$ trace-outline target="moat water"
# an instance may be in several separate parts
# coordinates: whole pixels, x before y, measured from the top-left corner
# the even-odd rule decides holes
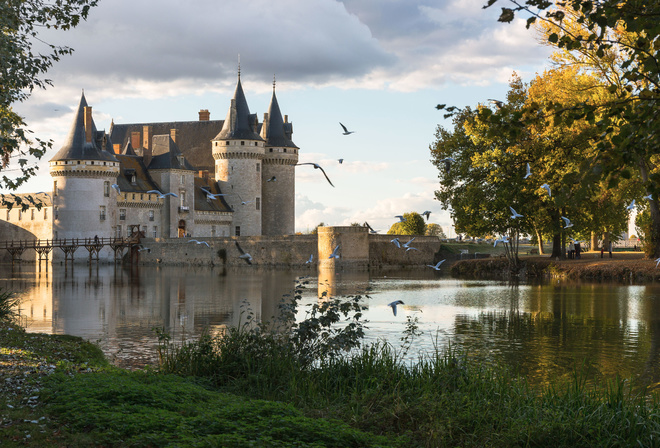
[[[443,351],[448,345],[472,357],[505,365],[537,384],[545,384],[558,378],[570,379],[576,371],[586,372],[591,382],[602,382],[617,375],[655,388],[660,382],[660,284],[632,285],[561,282],[510,285],[504,282],[454,279],[429,268],[401,271],[346,273],[318,272],[314,269],[274,270],[248,266],[229,270],[183,267],[149,267],[127,268],[109,265],[68,267],[25,264],[12,269],[11,265],[0,265],[0,288],[13,291],[22,299],[21,309],[22,321],[29,331],[77,335],[99,344],[110,360],[121,367],[139,367],[157,362],[155,327],[162,328],[176,341],[195,339],[205,328],[214,331],[242,322],[248,309],[259,319],[269,319],[276,314],[282,296],[292,293],[296,280],[302,276],[306,282],[298,318],[302,320],[307,305],[315,303],[324,290],[331,296],[363,295],[368,341],[384,340],[399,348],[408,317],[417,319],[423,334],[416,338],[406,358],[411,361],[438,348]],[[395,300],[403,300],[396,317],[387,304]]]

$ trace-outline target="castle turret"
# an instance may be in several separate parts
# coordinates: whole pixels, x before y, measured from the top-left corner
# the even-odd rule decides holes
[[[262,160],[264,156],[264,141],[256,131],[257,127],[257,120],[256,115],[251,115],[247,103],[241,84],[239,71],[237,86],[228,112],[221,131],[212,141],[212,153],[215,160],[215,178],[220,184],[226,201],[234,211],[232,235],[243,236],[261,235],[262,229],[262,199],[261,195],[262,187]]]
[[[112,153],[112,145],[106,133],[97,131],[92,116],[92,108],[89,107],[83,94],[80,101],[67,141],[49,162],[49,170],[53,180],[53,237],[58,238],[77,238],[110,237],[114,236],[113,230],[116,196],[112,187],[120,171],[119,162]]]
[[[260,135],[265,141],[265,149],[262,174],[263,185],[262,204],[262,234],[267,235],[280,235],[293,234],[295,230],[295,166],[298,161],[298,148],[291,140],[292,126],[286,118],[283,119],[275,93],[275,83],[273,83],[273,93],[268,113],[264,115],[264,120]]]

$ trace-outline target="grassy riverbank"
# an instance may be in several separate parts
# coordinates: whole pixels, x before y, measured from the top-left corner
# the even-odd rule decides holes
[[[522,267],[521,274],[529,278],[550,278],[596,280],[607,280],[644,283],[642,282],[660,281],[660,268],[657,268],[654,260],[646,259],[641,252],[615,252],[611,259],[606,252],[602,259],[599,252],[588,252],[583,254],[581,259],[556,260],[546,256],[521,256]],[[507,258],[491,258],[489,259],[463,260],[453,264],[451,268],[452,275],[460,277],[495,278],[505,278],[508,273],[509,265]]]
[[[287,326],[288,332],[270,331],[271,325],[246,325],[219,335],[206,335],[191,344],[175,345],[163,334],[160,347],[161,369],[132,372],[110,367],[97,347],[76,337],[29,334],[9,323],[0,322],[0,440],[3,446],[66,447],[255,446],[278,447],[439,447],[450,446],[479,447],[552,446],[557,447],[660,446],[660,403],[653,397],[631,394],[628,382],[616,381],[592,389],[578,371],[572,382],[536,390],[501,367],[482,365],[465,355],[442,349],[412,364],[401,362],[403,351],[416,342],[416,321],[410,320],[402,337],[402,349],[381,345],[364,346],[349,357],[342,351],[361,339],[359,299],[338,301],[321,301],[304,322]],[[350,325],[336,330],[330,326],[348,315]],[[247,312],[244,322],[251,322],[253,317]]]

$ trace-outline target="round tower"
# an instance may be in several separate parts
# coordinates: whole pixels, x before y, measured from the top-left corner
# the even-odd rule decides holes
[[[232,236],[253,236],[262,234],[261,218],[262,214],[262,160],[264,156],[264,141],[256,131],[257,125],[256,115],[250,113],[241,84],[240,71],[235,93],[221,131],[212,141],[212,154],[215,161],[215,178],[219,183],[225,200],[233,210]]]
[[[88,106],[83,93],[66,143],[49,162],[49,172],[53,179],[53,238],[65,239],[76,238],[81,239],[99,237],[114,237],[113,227],[116,202],[116,193],[111,187],[115,182],[120,171],[119,162],[109,150],[112,146],[104,132],[97,132],[92,117],[92,108]],[[54,256],[62,255],[56,251]]]
[[[292,131],[292,124],[288,122],[288,116],[283,119],[275,93],[275,83],[274,81],[272,97],[268,113],[264,115],[264,120],[260,136],[265,140],[265,151],[263,160],[262,181],[263,189],[262,231],[263,235],[286,235],[295,233],[295,166],[298,161],[298,147],[291,141]]]

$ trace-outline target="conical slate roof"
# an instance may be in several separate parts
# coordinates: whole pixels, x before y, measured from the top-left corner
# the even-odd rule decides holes
[[[103,133],[98,132],[92,119],[92,142],[86,142],[84,122],[84,108],[88,106],[83,92],[68,138],[62,147],[50,161],[71,160],[97,160],[118,162],[111,152],[107,151],[104,145]],[[105,144],[109,144],[112,147],[111,143],[106,141]]]
[[[266,146],[298,148],[289,138],[285,130],[283,118],[280,110],[274,90],[269,108],[267,122],[263,124],[261,135],[266,142]]]
[[[239,77],[234,95],[228,112],[221,131],[213,140],[243,139],[250,140],[263,140],[253,128],[250,116],[251,116]]]

